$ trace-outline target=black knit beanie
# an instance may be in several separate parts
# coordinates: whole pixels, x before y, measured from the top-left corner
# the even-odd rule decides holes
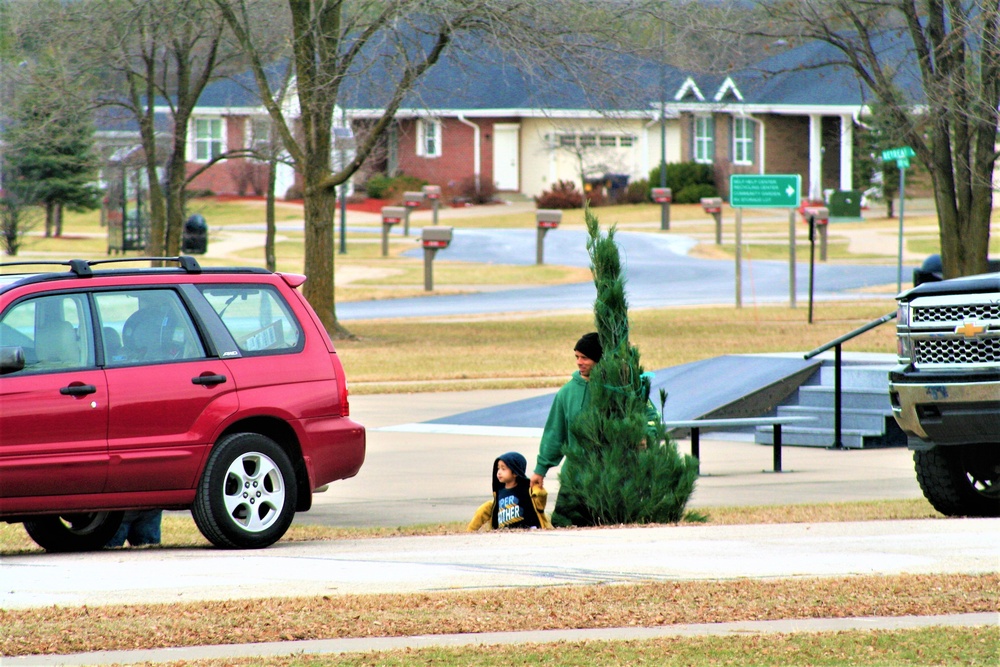
[[[578,351],[590,359],[595,362],[599,362],[602,356],[602,349],[599,337],[595,331],[582,336],[576,344],[573,351]]]

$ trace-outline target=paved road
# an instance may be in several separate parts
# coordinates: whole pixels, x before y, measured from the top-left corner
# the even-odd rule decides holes
[[[693,258],[686,254],[696,243],[691,237],[641,232],[621,232],[616,236],[627,278],[627,294],[630,306],[636,308],[708,304],[735,304],[735,261]],[[596,295],[592,282],[530,288],[520,287],[480,294],[426,296],[417,298],[337,303],[338,317],[343,320],[586,309],[590,308]],[[449,248],[438,252],[438,259],[503,264],[533,264],[535,260],[535,230],[518,229],[458,229]],[[827,264],[816,262],[814,297],[818,301],[848,298],[881,298],[891,305],[897,274],[896,266]],[[788,261],[748,261],[744,257],[742,304],[789,302]],[[586,231],[561,228],[548,234],[545,243],[545,263],[584,267],[591,266],[586,251]],[[809,267],[801,261],[796,268],[797,299],[800,304],[808,303]],[[858,291],[891,284],[891,288],[874,294]],[[410,251],[419,256],[422,250]]]

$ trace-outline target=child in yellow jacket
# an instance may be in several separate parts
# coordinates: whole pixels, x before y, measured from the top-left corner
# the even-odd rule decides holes
[[[492,529],[511,528],[509,529],[553,528],[545,512],[547,493],[542,486],[532,487],[526,475],[526,458],[517,452],[508,452],[497,458],[493,466],[493,499],[486,502],[478,508],[468,527],[468,531],[476,531],[488,523]]]

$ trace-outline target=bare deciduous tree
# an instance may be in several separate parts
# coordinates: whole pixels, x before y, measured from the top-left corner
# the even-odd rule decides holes
[[[303,183],[305,227],[305,272],[309,277],[303,291],[329,332],[336,337],[350,334],[337,322],[334,289],[334,232],[335,188],[353,175],[370,155],[406,97],[446,51],[467,48],[472,54],[487,45],[502,45],[511,56],[511,64],[525,72],[546,73],[546,63],[574,63],[574,53],[585,41],[581,35],[614,28],[609,22],[587,21],[594,3],[559,0],[541,3],[530,0],[422,0],[335,2],[320,0],[286,0],[285,11],[291,26],[290,55],[294,70],[293,104],[283,104],[274,96],[267,76],[268,56],[261,52],[253,37],[260,25],[256,0],[214,0],[250,61],[263,101]],[[348,87],[366,91],[382,112],[361,137],[353,160],[335,171],[331,159],[333,112]],[[587,68],[561,68],[562,75]],[[461,39],[475,34],[477,39]]]
[[[996,0],[772,0],[762,3],[756,22],[724,27],[727,32],[737,31],[797,44],[814,40],[830,45],[836,55],[814,66],[842,65],[852,69],[891,123],[881,125],[902,145],[909,145],[931,176],[938,216],[944,273],[948,277],[986,272],[992,208],[992,180],[999,153],[996,149],[1000,119],[1000,8]]]

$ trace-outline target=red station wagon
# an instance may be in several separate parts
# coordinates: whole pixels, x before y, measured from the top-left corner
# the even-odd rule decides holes
[[[251,268],[202,268],[192,257],[165,258],[166,268],[124,268],[123,262],[149,262],[149,258],[32,263],[65,266],[42,273],[6,273],[22,269],[21,263],[4,264],[0,282],[0,521],[22,522],[31,538],[48,551],[82,551],[102,548],[120,527],[125,510],[190,509],[200,531],[218,548],[261,548],[280,540],[297,512],[310,509],[313,490],[358,473],[365,456],[365,428],[349,418],[348,394],[342,364],[318,317],[297,289],[306,277]]]

